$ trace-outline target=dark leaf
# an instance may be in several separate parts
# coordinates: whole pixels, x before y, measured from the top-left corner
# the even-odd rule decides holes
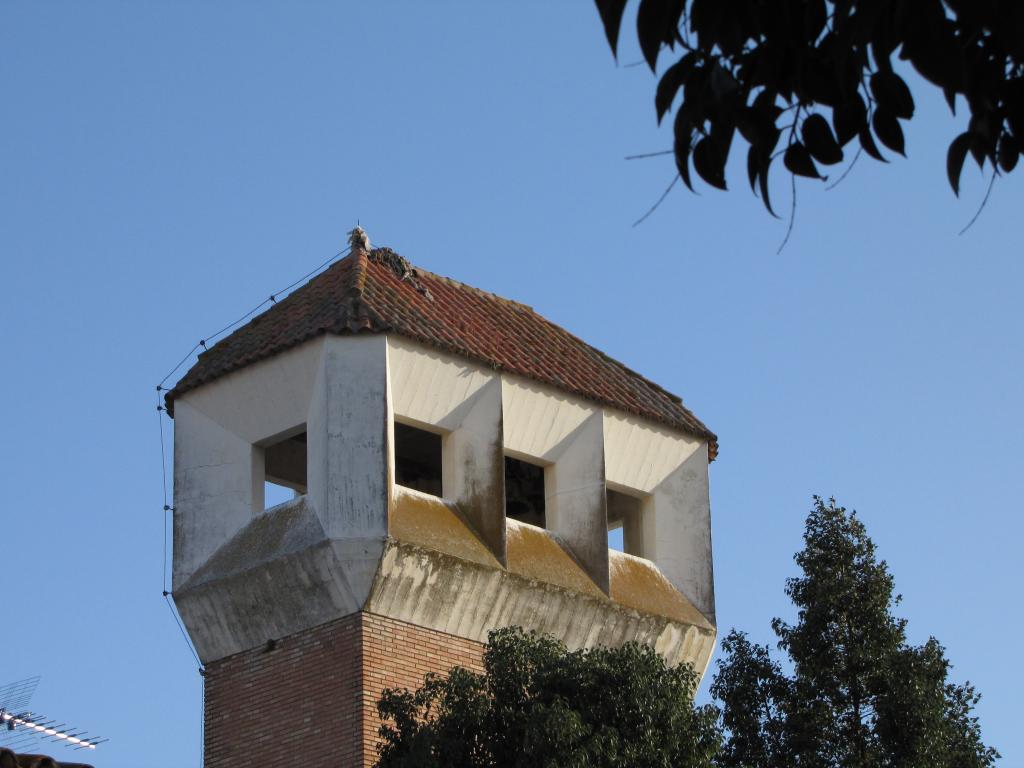
[[[603,24],[606,36],[614,55],[617,55],[617,42],[623,13],[628,0],[595,0]]]
[[[684,183],[691,192],[694,191],[690,174],[689,162],[692,146],[688,141],[684,143],[677,142],[674,151],[676,166],[680,176]]]
[[[692,151],[693,125],[687,118],[685,112],[681,110],[677,114],[674,123],[674,152],[677,168],[682,179],[688,189],[693,190],[689,167],[689,159]]]
[[[843,158],[843,152],[832,133],[827,121],[819,114],[815,113],[807,117],[802,124],[801,131],[803,142],[815,160],[825,164],[835,164],[841,162]]]
[[[884,162],[888,162],[878,149],[875,143],[869,125],[865,125],[859,133],[859,138],[862,148],[872,157],[877,160]]]
[[[966,158],[967,153],[971,143],[971,134],[968,132],[964,132],[957,137],[949,146],[947,154],[947,175],[951,186],[955,194],[959,196],[959,187],[962,168]]]
[[[758,145],[765,156],[770,155],[779,139],[780,132],[776,125],[776,120],[783,110],[775,104],[777,96],[774,92],[762,91],[755,99],[750,108],[742,111],[745,119],[748,115],[751,121],[755,139],[750,143]]]
[[[1012,172],[1016,165],[1020,154],[1020,148],[1016,140],[1010,134],[1004,134],[1001,139],[999,145],[998,160],[1000,166],[1004,172],[1008,173]]]
[[[783,158],[785,167],[793,173],[797,175],[812,178],[821,178],[807,149],[801,142],[793,142],[786,150]]]
[[[828,12],[826,5],[825,0],[805,0],[804,4],[804,29],[805,39],[809,42],[813,42],[817,40],[827,20]]]
[[[722,190],[727,190],[724,175],[724,167],[725,159],[720,152],[716,143],[710,137],[705,137],[698,142],[694,149],[693,154],[694,167],[703,180],[712,186]]]
[[[1019,140],[1024,139],[1024,79],[1021,79],[1012,86],[1007,88],[1007,102],[1006,106],[1007,114],[1007,121],[1015,137]],[[1022,40],[1022,47],[1024,47],[1024,40]]]
[[[711,91],[715,98],[719,101],[725,100],[738,89],[738,84],[734,76],[726,69],[721,65],[720,61],[716,61],[711,71],[710,83]]]
[[[758,116],[754,110],[750,107],[743,107],[737,112],[736,122],[738,130],[744,139],[751,145],[755,144],[759,141],[758,124]]]
[[[886,147],[904,156],[904,135],[898,120],[893,113],[880,106],[875,110],[872,120],[872,124],[875,134]]]
[[[756,192],[758,177],[761,164],[761,157],[756,147],[752,146],[748,149],[747,168],[748,178],[752,192]]]
[[[805,98],[820,105],[833,106],[843,97],[836,83],[836,73],[832,63],[819,56],[807,61],[802,76],[802,90]]]
[[[691,145],[692,141],[692,137],[695,129],[695,125],[685,110],[681,109],[676,112],[673,129],[674,139],[676,146],[683,144]]]
[[[642,53],[652,72],[656,71],[657,58],[662,44],[668,39],[674,39],[674,34],[679,21],[681,6],[673,0],[641,0],[637,20],[638,37]]]
[[[913,14],[908,20],[901,57],[910,61],[921,75],[937,86],[952,89],[959,79],[962,66],[962,47],[956,36],[954,26],[947,16],[942,0],[910,0],[908,5],[912,6]]]
[[[1008,107],[1007,123],[1015,137],[1024,137],[1024,93]]]
[[[764,88],[757,96],[752,104],[752,109],[758,113],[765,116],[769,116],[772,121],[778,116],[777,94],[773,91]]]
[[[898,118],[909,119],[914,115],[914,102],[909,88],[900,76],[891,71],[879,71],[872,75],[870,81],[871,92],[881,108]]]
[[[692,0],[688,19],[691,28],[701,42],[719,40],[722,24],[722,3],[718,0]],[[709,50],[711,46],[705,43],[701,46],[704,50]]]
[[[865,128],[867,123],[867,111],[862,97],[856,92],[836,106],[833,112],[833,123],[837,140],[841,146],[845,146]]]
[[[983,136],[973,131],[969,131],[972,137],[969,146],[969,151],[980,169],[983,169],[985,160],[988,153],[985,140]]]
[[[685,82],[687,77],[692,70],[696,60],[696,53],[690,52],[666,70],[658,83],[655,102],[658,122],[660,123],[664,116],[671,108],[672,103],[679,89]]]
[[[952,114],[956,115],[956,92],[951,88],[947,87],[943,89],[944,95],[948,105],[951,110]]]
[[[706,104],[709,100],[708,93],[708,67],[697,66],[685,80],[683,88],[683,100],[680,106],[680,113],[685,113],[694,125],[702,125],[707,118],[706,109]]]
[[[720,119],[711,124],[710,138],[714,142],[719,154],[723,159],[723,164],[727,161],[731,150],[731,146],[736,130],[736,126],[734,122],[726,119]]]
[[[876,28],[873,32],[873,36],[870,43],[872,56],[879,70],[883,72],[892,72],[892,65],[890,58],[895,47],[895,41],[892,35],[881,33],[881,28]]]
[[[758,178],[762,201],[766,208],[772,216],[778,218],[771,205],[769,194],[769,176],[771,160],[770,155],[763,159],[763,162],[758,174]]]

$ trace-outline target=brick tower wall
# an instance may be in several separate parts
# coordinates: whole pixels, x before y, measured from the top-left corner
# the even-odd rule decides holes
[[[239,768],[280,764],[300,764],[309,768],[342,768],[372,766],[376,758],[377,730],[380,724],[375,705],[385,687],[418,688],[428,672],[445,673],[455,665],[481,671],[483,644],[361,611],[277,641],[273,649],[257,648],[207,664],[205,682],[205,767],[210,768]]]

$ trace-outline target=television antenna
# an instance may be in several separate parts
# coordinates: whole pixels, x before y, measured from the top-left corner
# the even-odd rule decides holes
[[[0,686],[0,746],[17,752],[45,741],[58,742],[72,749],[94,749],[106,739],[90,735],[86,732],[27,708],[40,680],[40,675]]]

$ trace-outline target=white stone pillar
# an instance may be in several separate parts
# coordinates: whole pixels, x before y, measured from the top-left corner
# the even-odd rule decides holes
[[[545,507],[546,527],[553,532],[565,543],[597,585],[607,594],[609,587],[608,544],[603,424],[603,414],[597,410],[558,445],[554,458],[554,464],[545,471]]]
[[[656,487],[644,510],[644,556],[654,561],[666,576],[705,616],[714,622],[715,606],[713,581],[707,444],[703,443]]]
[[[506,565],[506,543],[502,395],[501,380],[496,376],[481,387],[446,419],[446,425],[453,428],[445,435],[443,454],[443,495],[454,502],[501,564]]]

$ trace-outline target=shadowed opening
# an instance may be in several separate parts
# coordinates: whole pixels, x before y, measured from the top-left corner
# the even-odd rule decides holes
[[[643,557],[642,502],[640,498],[609,489],[607,491],[608,547],[612,549],[625,552],[632,555]]]
[[[264,508],[268,509],[307,492],[307,432],[301,431],[264,446],[265,483],[264,488]]]
[[[395,480],[397,484],[439,497],[442,496],[442,439],[441,435],[404,424],[395,422],[394,426]]]
[[[504,460],[505,464],[505,508],[507,517],[539,527],[545,527],[544,467],[506,456]]]

